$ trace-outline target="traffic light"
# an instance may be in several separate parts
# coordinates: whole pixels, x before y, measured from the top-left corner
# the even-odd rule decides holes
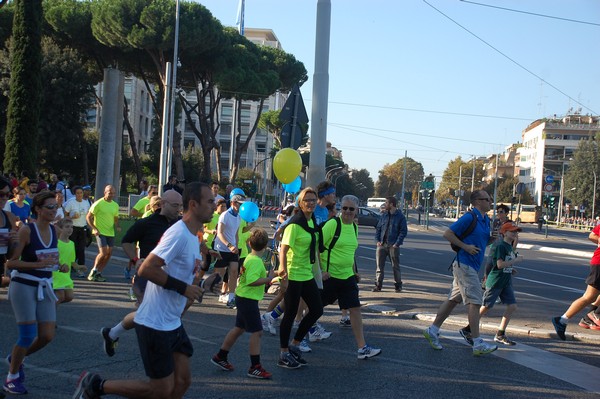
[[[555,199],[557,199],[553,196],[552,195],[549,199],[549,206],[550,208],[554,208],[555,206]]]

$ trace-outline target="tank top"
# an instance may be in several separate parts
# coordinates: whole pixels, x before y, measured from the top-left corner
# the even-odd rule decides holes
[[[49,225],[51,236],[49,245],[46,245],[42,240],[36,223],[28,223],[27,225],[30,229],[30,243],[24,247],[21,256],[21,260],[27,262],[38,262],[38,251],[43,251],[54,255],[58,258],[57,239],[56,232],[53,225]],[[22,274],[29,274],[36,277],[43,278],[52,278],[52,271],[45,269],[32,269],[18,272]]]
[[[0,228],[5,229],[12,230],[12,225],[8,217],[8,216],[4,210],[0,210],[1,211],[4,218],[4,223]],[[4,274],[4,266],[6,262],[7,259],[6,254],[0,254],[0,276]]]

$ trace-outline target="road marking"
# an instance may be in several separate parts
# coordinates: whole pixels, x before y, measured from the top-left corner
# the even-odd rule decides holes
[[[516,269],[521,270],[525,270],[537,273],[552,275],[561,277],[574,279],[580,281],[582,281],[584,278],[576,276],[568,275],[557,273],[549,272],[541,270],[517,266]]]

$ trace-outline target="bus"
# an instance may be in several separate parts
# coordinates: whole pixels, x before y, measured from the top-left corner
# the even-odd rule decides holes
[[[367,207],[376,208],[378,208],[386,202],[386,198],[368,198],[367,201]]]
[[[505,205],[509,207],[510,211],[508,217],[517,223],[537,223],[539,218],[541,217],[541,208],[536,205],[515,204],[505,203],[498,203],[498,205]],[[490,219],[493,215],[494,211],[494,205],[488,213]]]

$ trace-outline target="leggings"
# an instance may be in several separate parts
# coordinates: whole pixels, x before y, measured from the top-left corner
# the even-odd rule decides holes
[[[11,303],[17,323],[22,323],[34,321],[41,322],[56,322],[56,308],[55,299],[46,294],[44,295],[44,299],[40,301],[37,300],[37,296],[38,288],[33,286],[28,285],[14,281],[12,281],[9,288],[9,293],[8,297]],[[49,284],[47,281],[40,284]]]
[[[287,289],[284,296],[285,302],[285,312],[280,327],[280,348],[288,348],[290,336],[294,319],[298,310],[300,298],[304,299],[309,311],[302,319],[293,339],[300,342],[308,332],[310,328],[323,314],[323,307],[320,292],[314,278],[307,281],[297,281],[289,280]]]

